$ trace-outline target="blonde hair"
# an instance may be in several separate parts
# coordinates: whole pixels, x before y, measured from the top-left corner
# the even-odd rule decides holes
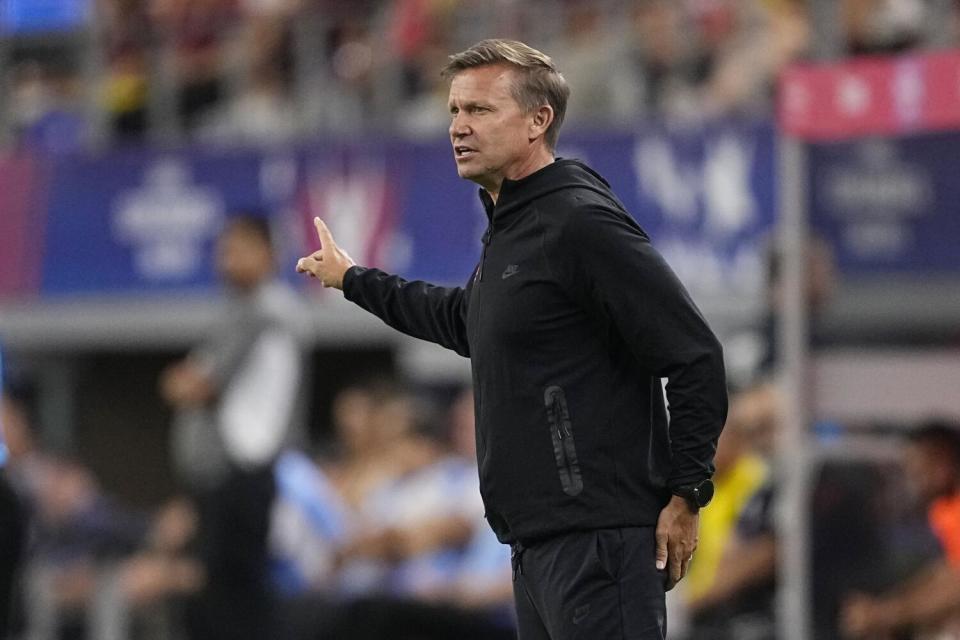
[[[513,97],[523,110],[528,113],[546,104],[553,108],[554,120],[544,134],[545,143],[552,151],[556,146],[570,93],[568,84],[549,56],[519,41],[496,39],[488,39],[479,42],[462,52],[449,56],[449,61],[440,74],[449,79],[466,69],[497,64],[507,64],[517,69],[517,79],[512,88]]]

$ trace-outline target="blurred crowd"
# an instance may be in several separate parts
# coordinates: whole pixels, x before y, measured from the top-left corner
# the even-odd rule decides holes
[[[151,510],[132,509],[113,498],[84,459],[43,446],[36,399],[27,385],[3,393],[2,422],[10,456],[3,471],[27,513],[26,555],[12,620],[15,636],[40,640],[245,638],[512,638],[512,582],[509,548],[499,544],[486,522],[478,488],[471,393],[415,389],[387,376],[341,383],[332,403],[327,440],[309,442],[302,433],[305,405],[296,392],[309,376],[295,325],[301,311],[274,274],[270,232],[253,216],[237,216],[217,244],[217,269],[232,292],[231,306],[209,339],[164,371],[156,385],[172,416],[170,461],[179,474],[179,492]],[[62,153],[96,144],[165,143],[286,144],[308,136],[370,134],[441,137],[447,126],[446,89],[438,72],[448,54],[491,35],[523,39],[553,55],[574,89],[568,119],[578,127],[623,126],[651,118],[687,121],[723,116],[770,114],[778,70],[815,54],[811,1],[796,0],[90,0],[96,17],[89,30],[28,37],[7,34],[0,50],[0,124],[8,142]],[[960,594],[960,438],[957,425],[936,423],[917,428],[891,471],[872,462],[819,467],[811,520],[816,638],[905,637],[918,628],[956,634]],[[764,329],[763,371],[757,379],[738,380],[716,459],[716,500],[702,513],[700,543],[687,578],[671,597],[671,624],[677,638],[759,640],[776,637],[779,482],[775,446],[784,405],[774,381],[776,335],[780,299],[774,258]],[[960,3],[917,0],[837,0],[840,55],[873,54],[960,43]],[[833,284],[829,257],[817,244],[809,249],[811,340],[818,341],[816,315]]]
[[[509,549],[499,544],[482,517],[473,449],[472,398],[465,391],[442,413],[429,412],[416,394],[385,380],[347,386],[336,398],[333,420],[337,436],[323,454],[313,455],[287,448],[271,467],[277,492],[269,502],[270,521],[264,556],[249,543],[246,530],[251,514],[231,520],[218,552],[251,563],[265,556],[265,588],[258,609],[269,621],[255,620],[242,596],[257,580],[249,574],[227,576],[246,610],[232,611],[213,634],[194,617],[206,615],[219,566],[202,547],[207,543],[203,507],[187,492],[146,513],[112,501],[83,461],[38,447],[25,396],[14,392],[4,396],[3,416],[10,452],[7,474],[29,513],[28,551],[19,601],[15,605],[13,637],[46,639],[89,638],[99,639],[208,637],[313,638],[445,638],[510,638],[512,598]]]
[[[9,457],[2,471],[26,512],[26,557],[14,606],[14,636],[39,640],[144,638],[206,640],[321,639],[511,638],[512,587],[509,548],[499,543],[484,519],[476,463],[472,394],[466,390],[441,396],[409,389],[389,378],[343,384],[333,401],[330,439],[313,447],[302,437],[305,370],[296,296],[275,274],[276,263],[270,229],[262,216],[240,211],[231,217],[216,243],[216,264],[229,300],[209,338],[162,372],[156,390],[172,410],[169,460],[177,476],[177,494],[151,512],[132,511],[111,498],[82,459],[40,446],[29,394],[12,387],[3,394],[2,421]]]
[[[468,388],[414,388],[386,375],[341,380],[331,404],[328,435],[318,440],[304,437],[303,383],[308,375],[298,321],[303,314],[288,284],[278,279],[271,230],[262,214],[234,211],[217,240],[216,263],[228,301],[207,339],[161,373],[155,390],[171,410],[169,461],[178,479],[176,491],[152,509],[132,509],[111,496],[84,459],[41,443],[36,399],[24,383],[5,387],[0,414],[9,455],[2,473],[25,512],[25,550],[12,609],[13,638],[36,640],[260,640],[264,639],[461,640],[513,638],[512,574],[509,547],[500,544],[485,520],[478,484],[472,395]],[[857,459],[818,464],[809,520],[811,547],[815,638],[876,638],[917,629],[954,631],[960,607],[960,426],[934,421],[910,430],[902,460]],[[768,363],[755,378],[732,389],[729,417],[716,452],[715,500],[701,515],[700,542],[687,577],[670,596],[671,638],[689,640],[771,640],[776,637],[782,478],[776,448],[785,406],[776,381],[776,353],[768,353]],[[807,292],[813,321],[829,290],[829,257],[811,242]],[[769,338],[773,345],[780,295],[776,254],[771,254]]]
[[[625,126],[645,117],[694,120],[725,115],[771,113],[774,78],[786,64],[814,54],[812,3],[806,0],[525,0],[138,0],[90,0],[93,26],[79,33],[60,33],[41,38],[9,36],[2,63],[8,95],[0,101],[12,139],[64,151],[84,145],[149,139],[172,142],[188,139],[251,144],[280,144],[311,135],[347,135],[368,132],[413,136],[441,136],[446,127],[445,86],[438,75],[447,55],[488,36],[520,38],[552,54],[574,90],[568,119],[580,126]],[[958,4],[917,0],[846,0],[836,3],[838,55],[893,52],[915,47],[948,45],[958,43]]]
[[[211,523],[200,493],[187,489],[151,510],[130,509],[112,498],[83,461],[39,445],[31,395],[22,388],[7,389],[1,413],[10,453],[6,474],[29,514],[27,553],[13,618],[14,639],[170,640],[199,638],[380,639],[512,639],[512,583],[509,547],[498,542],[484,519],[478,489],[473,430],[473,400],[469,390],[440,394],[411,389],[390,378],[375,378],[345,384],[335,396],[331,414],[333,437],[311,448],[285,447],[268,465],[275,492],[264,502],[270,515],[258,549],[250,535],[255,505],[243,499],[245,513],[232,515],[210,555]],[[960,430],[956,424],[924,424],[911,432],[902,462],[883,468],[861,463],[824,468],[820,474],[810,524],[815,542],[816,638],[873,638],[917,628],[954,630],[960,609],[960,581],[955,570],[960,544],[955,515],[960,484]],[[782,416],[782,401],[775,384],[759,383],[736,392],[716,456],[716,498],[701,516],[700,542],[688,576],[670,596],[672,638],[692,640],[775,639],[777,635],[778,474],[774,446]],[[240,609],[209,607],[223,587]],[[234,563],[225,575],[218,559]],[[252,608],[244,593],[260,598]],[[218,626],[210,636],[210,614]]]

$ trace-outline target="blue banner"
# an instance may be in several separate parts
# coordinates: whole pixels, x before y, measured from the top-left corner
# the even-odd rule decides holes
[[[897,139],[870,139],[853,142],[811,145],[809,153],[810,214],[812,227],[833,245],[839,270],[846,274],[933,273],[957,273],[960,269],[960,183],[957,179],[957,150],[960,145],[960,133],[941,133]]]
[[[86,294],[185,293],[209,290],[215,283],[211,247],[225,220],[233,213],[259,211],[272,217],[291,275],[294,258],[318,247],[311,218],[324,217],[337,239],[358,263],[376,266],[411,277],[447,284],[464,282],[476,262],[486,221],[474,184],[458,178],[449,143],[379,143],[320,144],[282,151],[244,150],[226,151],[118,152],[100,156],[60,157],[53,161],[41,282],[42,295]],[[774,133],[768,124],[729,123],[683,132],[652,128],[633,133],[579,135],[562,138],[558,155],[582,159],[604,176],[694,294],[756,293],[761,285],[764,244],[774,218]]]
[[[73,30],[82,27],[90,12],[90,0],[0,0],[0,32],[43,32]]]

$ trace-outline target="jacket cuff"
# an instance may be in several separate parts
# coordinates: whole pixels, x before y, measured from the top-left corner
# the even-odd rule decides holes
[[[682,487],[695,485],[705,480],[713,477],[713,472],[705,470],[699,469],[695,471],[687,473],[678,473],[670,477],[666,483],[671,492],[673,492]]]
[[[349,300],[351,300],[349,290],[357,277],[367,270],[367,269],[358,265],[354,265],[347,269],[343,277],[342,290],[345,297]]]

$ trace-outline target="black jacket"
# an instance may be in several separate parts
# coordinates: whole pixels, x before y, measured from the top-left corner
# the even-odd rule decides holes
[[[344,295],[404,333],[438,343],[471,359],[477,420],[477,450],[481,489],[488,521],[502,542],[533,540],[573,530],[654,525],[674,486],[694,483],[712,475],[714,449],[726,415],[726,388],[721,347],[680,282],[600,176],[578,161],[558,160],[524,179],[504,182],[496,204],[480,190],[491,223],[483,237],[483,256],[465,288],[442,288],[421,281],[411,282],[375,269],[352,267],[344,277]],[[669,427],[660,378],[668,378]]]

